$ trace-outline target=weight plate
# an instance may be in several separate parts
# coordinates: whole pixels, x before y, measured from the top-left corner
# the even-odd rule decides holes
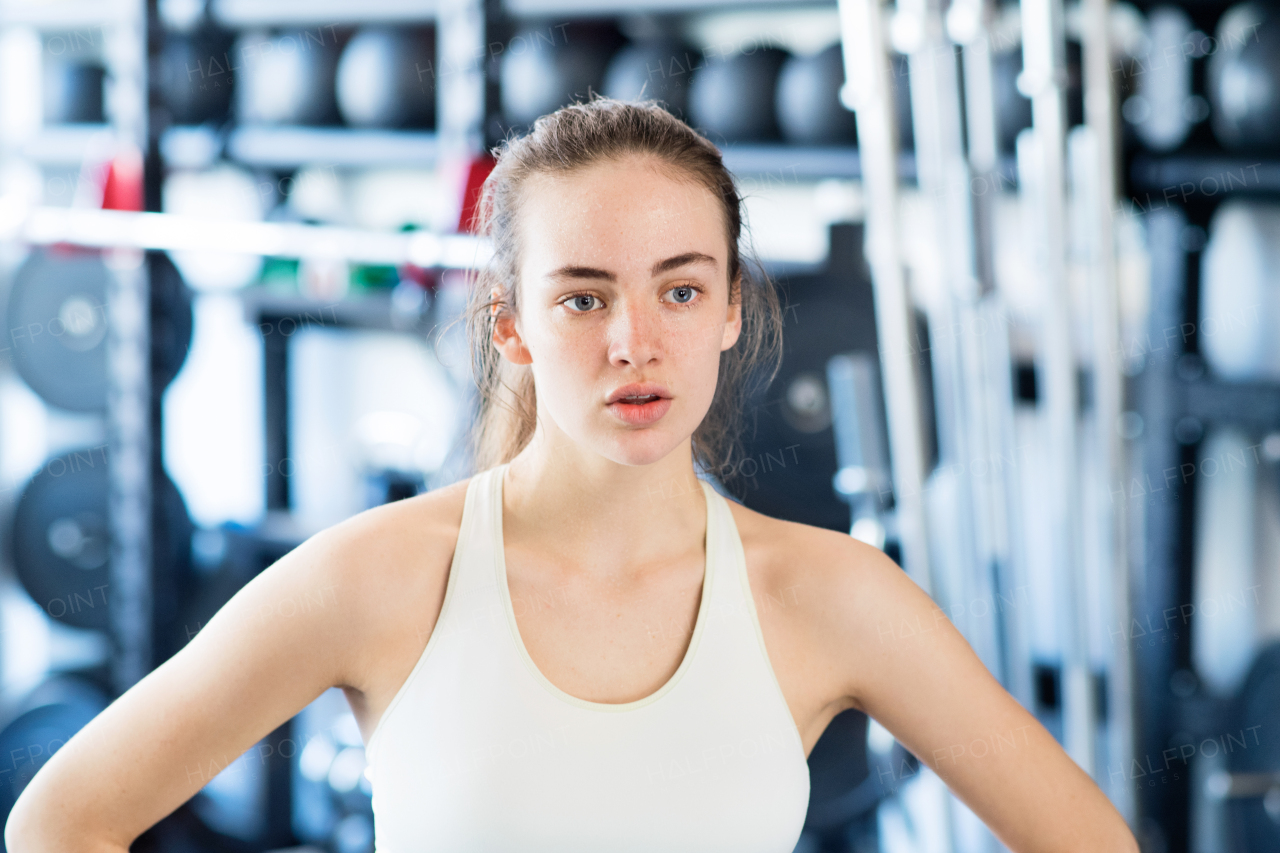
[[[107,630],[109,532],[107,514],[109,484],[105,446],[75,450],[48,460],[26,485],[18,501],[13,520],[12,557],[18,577],[30,596],[50,617],[74,627]],[[186,566],[192,527],[179,491],[167,477],[162,477],[155,497],[161,521],[161,550],[154,555],[158,566],[175,568],[180,574]],[[176,603],[165,601],[163,606],[176,610]]]
[[[166,253],[153,252],[148,254],[150,278],[151,343],[152,361],[152,393],[157,394],[175,378],[185,361],[193,336],[193,316],[192,295],[176,266]]]
[[[1239,696],[1237,725],[1222,742],[1228,753],[1228,769],[1234,773],[1280,773],[1280,739],[1274,733],[1280,725],[1280,643],[1274,643],[1260,650],[1255,659]],[[1248,840],[1247,850],[1280,850],[1280,822],[1270,815],[1263,797],[1248,797],[1230,801],[1228,808],[1235,812],[1231,819]]]
[[[101,412],[106,408],[106,364],[105,355],[107,324],[106,298],[111,274],[98,254],[34,251],[15,274],[8,304],[8,316],[14,364],[25,382],[50,404],[70,411]]]
[[[18,797],[38,770],[72,737],[108,705],[107,697],[91,684],[68,675],[56,678],[58,691],[62,695],[58,701],[40,704],[21,714],[0,732],[0,821],[6,821]]]

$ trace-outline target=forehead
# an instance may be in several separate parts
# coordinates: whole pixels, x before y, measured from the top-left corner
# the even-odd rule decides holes
[[[561,265],[566,259],[576,262],[593,261],[624,266],[630,263],[647,267],[656,257],[669,257],[673,249],[704,252],[725,262],[727,254],[727,233],[723,206],[708,188],[688,173],[652,158],[634,156],[619,160],[606,160],[569,173],[547,173],[531,176],[523,189],[519,219],[522,263],[536,267]]]

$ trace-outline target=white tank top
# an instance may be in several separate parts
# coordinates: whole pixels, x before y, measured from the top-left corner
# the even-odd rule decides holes
[[[367,746],[377,853],[627,853],[792,853],[807,812],[810,779],[801,739],[767,655],[749,586],[741,540],[726,499],[699,479],[707,502],[706,565],[698,615],[686,655],[668,682],[646,698],[620,704],[589,702],[558,689],[538,670],[521,640],[507,584],[501,509],[504,464],[477,474],[468,485],[460,531],[439,618],[418,662],[385,711]]]

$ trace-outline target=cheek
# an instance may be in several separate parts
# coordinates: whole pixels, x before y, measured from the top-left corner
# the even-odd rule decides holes
[[[603,343],[593,334],[557,326],[553,323],[542,323],[531,329],[525,341],[533,360],[532,367],[537,381],[545,387],[557,387],[557,396],[572,395],[579,389],[591,387],[587,379],[596,373],[594,365],[605,360]]]
[[[668,353],[673,357],[689,363],[690,368],[696,369],[698,362],[709,362],[713,365],[718,362],[726,324],[707,317],[698,319],[696,324],[673,324],[669,332],[669,339]]]

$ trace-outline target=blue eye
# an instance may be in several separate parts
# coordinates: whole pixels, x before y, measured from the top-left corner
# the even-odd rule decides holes
[[[701,292],[701,288],[690,285],[684,285],[673,288],[667,293],[686,294],[687,298],[682,300],[677,297],[676,304],[686,305],[691,303],[697,293]]]
[[[576,308],[570,308],[576,313],[583,313],[590,310],[591,306],[590,300],[597,298],[590,294],[580,294],[569,298],[565,304],[576,306],[583,309],[582,311],[577,311]],[[586,301],[587,305],[582,305],[583,301]]]

